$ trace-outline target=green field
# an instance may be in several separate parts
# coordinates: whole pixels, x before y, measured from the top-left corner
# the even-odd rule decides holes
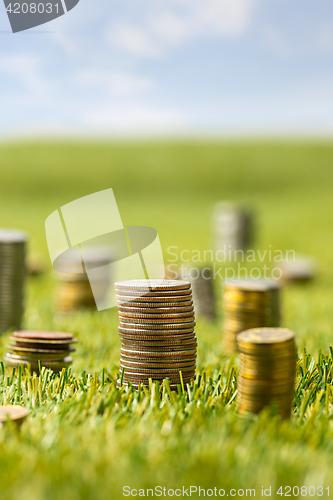
[[[282,498],[276,494],[280,486],[306,486],[309,498],[313,492],[309,487],[323,487],[323,497],[333,493],[333,426],[332,360],[329,348],[333,343],[333,144],[326,142],[234,142],[206,142],[88,144],[70,143],[9,144],[0,146],[0,226],[26,229],[30,235],[29,250],[44,255],[47,270],[43,278],[28,278],[27,305],[24,323],[26,329],[60,329],[72,332],[80,340],[70,376],[23,377],[21,391],[9,372],[3,373],[0,366],[0,404],[18,402],[31,408],[31,414],[19,433],[9,425],[0,429],[0,500],[42,500],[121,499],[124,485],[140,490],[160,486],[172,489],[193,486],[231,490],[256,488],[256,497],[261,497],[261,487],[272,487],[272,498]],[[198,373],[202,376],[199,384],[178,395],[158,394],[155,387],[139,394],[116,389],[113,384],[119,368],[120,346],[117,330],[117,311],[83,312],[64,319],[55,315],[54,299],[55,287],[45,241],[44,222],[50,213],[72,200],[112,186],[125,225],[147,225],[157,229],[167,259],[169,245],[189,251],[211,249],[211,214],[214,203],[221,200],[240,200],[252,206],[257,215],[256,246],[261,252],[268,248],[314,256],[319,260],[320,273],[316,281],[307,285],[289,285],[283,292],[283,325],[295,330],[300,356],[312,353],[300,362],[295,393],[294,414],[290,422],[283,422],[266,412],[252,419],[239,418],[235,410],[234,397],[237,386],[237,359],[224,356],[222,341],[221,282],[216,282],[220,316],[214,325],[198,320],[196,331],[198,339]],[[0,360],[4,357],[9,334],[0,339]],[[193,492],[191,498],[200,498]]]

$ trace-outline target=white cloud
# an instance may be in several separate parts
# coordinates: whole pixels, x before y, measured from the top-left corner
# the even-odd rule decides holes
[[[151,33],[147,33],[143,30],[133,25],[119,23],[118,25],[113,25],[107,37],[107,38],[111,45],[118,49],[124,50],[124,51],[136,56],[153,57],[159,56],[160,52]]]
[[[12,79],[17,83],[22,84],[30,91],[38,93],[45,93],[49,88],[49,82],[42,76],[41,67],[42,66],[41,61],[38,57],[31,55],[16,55],[8,56],[0,55],[0,73]]]
[[[130,106],[125,105],[121,106],[110,106],[88,111],[84,113],[81,122],[83,127],[87,127],[91,132],[108,134],[109,133],[119,135],[127,134],[146,135],[176,132],[189,127],[189,121],[188,117],[178,110],[167,108],[160,108],[153,106],[138,103]]]
[[[102,90],[106,95],[129,96],[148,91],[153,87],[153,83],[151,79],[130,74],[118,71],[114,71],[91,69],[92,70],[83,71],[78,73],[75,78],[76,82],[87,87],[95,87],[95,90]]]
[[[168,48],[179,45],[197,38],[221,37],[237,37],[244,33],[250,22],[253,13],[257,4],[257,0],[161,0],[155,9],[151,9],[150,1],[147,10],[143,9],[141,17],[134,23],[121,20],[110,26],[107,35],[107,39],[112,46],[134,55],[144,57],[157,57],[166,52]]]
[[[325,52],[332,53],[333,51],[333,24],[325,23],[320,27],[320,29],[318,39],[318,48]]]
[[[294,54],[295,49],[287,39],[287,38],[283,32],[277,28],[271,25],[263,25],[261,31],[263,36],[264,44],[270,49],[277,55],[282,57],[286,57]]]

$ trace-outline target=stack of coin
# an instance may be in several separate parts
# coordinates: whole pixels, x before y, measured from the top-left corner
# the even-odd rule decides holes
[[[237,343],[236,338],[239,333],[250,328],[263,327],[278,327],[280,324],[280,288],[276,281],[270,280],[251,280],[239,279],[226,282],[224,286],[223,305],[225,317],[224,326],[224,350],[228,353],[232,353],[237,351]]]
[[[275,404],[282,418],[288,418],[290,414],[294,391],[296,360],[296,353],[295,336],[292,331],[281,328],[258,328],[243,332],[237,338],[238,347],[240,352],[240,363],[238,385],[237,406],[240,413],[250,412],[259,413],[263,408]]]
[[[295,282],[300,283],[304,283],[312,280],[316,277],[318,273],[317,264],[315,260],[311,258],[302,257],[294,260],[285,262],[280,265],[281,273],[282,273],[281,280],[287,283]]]
[[[40,361],[41,366],[52,369],[56,373],[62,370],[62,368],[70,366],[73,360],[70,354],[76,350],[70,346],[78,341],[70,333],[56,332],[30,331],[16,331],[10,339],[12,343],[7,346],[8,350],[5,359],[6,364],[13,367],[21,365],[26,366],[30,364],[33,371],[38,373]]]
[[[25,259],[27,238],[26,234],[20,231],[7,229],[0,229],[0,334],[11,328],[17,329],[21,327],[22,318],[24,310],[24,287],[26,271],[25,264]]]
[[[214,213],[213,220],[213,230],[216,250],[225,252],[225,260],[235,260],[234,252],[238,250],[245,250],[250,244],[253,238],[253,214],[249,210],[227,202],[217,203]]]
[[[92,247],[84,251],[84,260],[80,253],[77,249],[72,249],[65,252],[58,258],[57,267],[62,272],[56,272],[55,277],[59,283],[57,291],[56,304],[57,310],[61,313],[70,313],[79,309],[87,309],[96,308],[96,299],[107,292],[110,282],[108,275],[102,268],[109,263],[111,257],[110,248],[100,247]],[[94,269],[94,294],[98,293],[98,297],[94,297],[90,282],[86,270]],[[97,273],[100,270],[98,279]]]
[[[195,376],[197,339],[194,331],[195,321],[191,287],[190,282],[171,280],[132,280],[116,282],[115,286],[119,319],[119,332],[121,343],[120,373],[123,378],[123,384],[131,383],[135,388],[140,384],[149,385],[149,379],[162,382],[167,377],[172,389],[177,389],[177,385],[181,383],[181,375],[184,384],[189,383]]]
[[[212,270],[211,268],[206,266],[194,267],[185,267],[183,266],[179,268],[180,279],[186,280],[190,282],[192,287],[194,307],[196,316],[204,318],[210,321],[214,321],[216,318],[216,303],[213,283]]]

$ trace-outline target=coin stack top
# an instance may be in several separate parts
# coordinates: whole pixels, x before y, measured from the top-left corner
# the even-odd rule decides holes
[[[192,297],[191,284],[185,281],[167,280],[133,280],[115,282],[119,320],[119,332],[121,344],[120,377],[123,373],[123,384],[131,383],[135,388],[140,384],[148,385],[150,377],[153,381],[161,381],[167,377],[170,382],[171,388],[176,389],[177,385],[181,383],[180,371],[185,384],[195,377],[197,339],[194,332],[195,320]]]
[[[17,366],[21,365],[26,366],[30,364],[33,371],[39,372],[39,361],[41,365],[51,369],[55,372],[60,372],[62,368],[70,366],[73,360],[71,354],[76,350],[70,346],[77,341],[72,334],[63,332],[24,331],[18,331],[10,338],[11,344],[7,346],[8,350],[5,359],[7,366]]]
[[[240,279],[228,281],[224,285],[223,306],[225,318],[224,325],[224,348],[227,353],[237,352],[237,343],[236,339],[238,334],[243,331],[251,328],[262,327],[278,327],[280,323],[280,286],[274,280],[253,280]]]
[[[26,272],[25,263],[27,236],[25,232],[9,229],[0,229],[0,334],[6,331],[10,328],[20,328],[24,309],[24,287]]]
[[[258,328],[248,330],[238,335],[237,340],[240,356],[240,364],[238,384],[237,407],[240,413],[252,412],[257,414],[265,407],[275,404],[279,414],[283,419],[290,416],[294,390],[296,359],[296,352],[295,335],[291,330],[280,328]]]

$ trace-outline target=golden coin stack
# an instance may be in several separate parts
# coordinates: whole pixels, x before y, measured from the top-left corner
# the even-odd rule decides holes
[[[83,260],[80,254],[76,249],[65,252],[62,256],[58,258],[58,265],[62,271],[54,274],[59,283],[56,300],[57,310],[61,313],[65,314],[80,309],[87,309],[96,308],[96,303],[87,274],[86,269],[95,269],[95,274],[94,281],[95,285],[94,290],[96,291],[98,283],[97,284],[96,271],[100,268],[100,275],[99,284],[100,292],[103,293],[109,286],[109,278],[102,267],[110,262],[110,248],[98,247],[92,247],[84,251],[84,267]]]
[[[224,325],[224,349],[226,353],[232,353],[237,351],[237,335],[241,332],[250,328],[263,327],[278,327],[280,324],[280,287],[274,280],[251,280],[239,279],[226,282],[224,285],[223,306],[225,318]]]
[[[149,379],[162,382],[165,377],[169,379],[171,389],[177,389],[177,385],[181,383],[181,375],[184,384],[188,383],[195,377],[197,340],[194,330],[195,322],[191,285],[187,281],[167,280],[133,280],[116,282],[115,286],[119,319],[119,332],[121,343],[120,376],[118,387],[121,383],[121,376],[123,385],[130,383],[136,388],[141,384],[149,385]]]
[[[237,405],[239,413],[251,412],[258,413],[265,407],[275,404],[281,417],[287,419],[290,415],[294,391],[296,360],[296,353],[295,336],[293,332],[287,329],[279,328],[259,328],[245,331],[236,337],[240,354],[240,363],[238,385]]]
[[[71,354],[76,350],[70,346],[78,341],[70,333],[56,332],[30,331],[18,331],[10,338],[11,344],[7,346],[8,351],[5,357],[6,364],[13,367],[21,365],[26,366],[30,364],[33,371],[38,373],[39,369],[39,363],[43,366],[51,369],[56,373],[62,370],[62,368],[70,366],[73,360]]]
[[[0,229],[0,334],[11,328],[17,329],[21,327],[21,323],[24,310],[24,287],[26,274],[25,261],[27,239],[27,235],[23,232],[9,229]]]

